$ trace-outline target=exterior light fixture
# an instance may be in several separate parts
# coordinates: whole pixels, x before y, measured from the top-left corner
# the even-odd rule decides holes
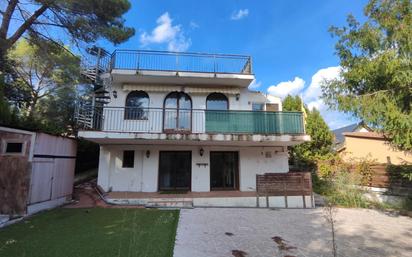
[[[200,156],[203,156],[204,152],[204,149],[202,148],[200,148],[199,152]]]
[[[149,158],[150,156],[150,151],[148,149],[146,152],[146,157]]]
[[[117,91],[115,90],[111,93],[113,93],[113,97],[116,99],[118,95],[117,96]]]
[[[241,94],[236,94],[235,96],[237,101],[239,101],[240,95]]]

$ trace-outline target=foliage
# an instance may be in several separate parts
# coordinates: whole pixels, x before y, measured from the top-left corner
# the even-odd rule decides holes
[[[323,98],[328,105],[341,111],[352,114],[386,135],[393,145],[404,150],[412,150],[412,2],[408,0],[370,0],[363,12],[368,19],[362,24],[349,14],[347,19],[348,25],[341,28],[334,27],[330,29],[332,35],[338,38],[335,48],[340,61],[341,71],[339,78],[325,82],[322,86]]]
[[[76,209],[59,208],[54,210],[41,213],[16,224],[0,229],[0,248],[1,256],[52,257],[70,257],[77,256],[100,257],[126,256],[133,257],[141,256],[166,257],[172,257],[177,226],[179,218],[179,211],[175,210],[135,209],[108,208]]]
[[[8,55],[10,60],[14,63],[13,72],[9,74],[8,81],[5,85],[5,94],[7,100],[3,101],[9,110],[3,111],[7,114],[1,116],[1,122],[8,125],[33,130],[41,130],[49,133],[63,135],[72,134],[74,126],[73,114],[77,98],[76,85],[80,82],[79,59],[68,51],[45,40],[32,44],[30,40],[21,39],[13,48]]]
[[[46,97],[52,97],[57,91],[60,88],[64,87],[73,89],[75,85],[79,82],[80,71],[79,70],[79,58],[73,55],[65,49],[59,47],[47,41],[43,41],[33,44],[22,38],[10,52],[9,58],[14,61],[14,69],[16,76],[13,77],[9,83],[12,90],[8,90],[7,98],[14,103],[17,108],[22,111],[23,116],[30,116],[32,119],[36,113],[36,108],[39,101]]]
[[[348,161],[352,164],[352,169],[358,174],[360,175],[361,181],[361,185],[367,186],[370,185],[371,181],[372,181],[373,173],[372,165],[376,163],[376,159],[372,159],[372,158],[370,154],[364,157],[352,158]]]
[[[369,202],[364,198],[363,194],[366,192],[360,187],[361,183],[361,179],[359,175],[355,173],[351,173],[346,171],[341,171],[330,177],[322,179],[314,175],[314,191],[326,197],[328,203],[334,205],[346,207],[363,208],[369,207]]]
[[[82,139],[78,139],[77,144],[76,164],[75,171],[76,174],[91,170],[92,169],[96,169],[98,168],[99,156],[99,145],[93,142]]]
[[[50,42],[54,42],[59,44],[68,37],[79,44],[83,42],[87,43],[91,43],[103,38],[117,44],[122,43],[134,35],[134,29],[124,25],[125,20],[122,16],[130,9],[131,5],[128,0],[90,0],[86,1],[82,0],[31,0],[24,2],[16,0],[11,0],[1,6],[2,19],[0,26],[0,58],[1,63],[5,62],[4,58],[8,50],[24,35],[28,33],[34,38],[40,38],[45,39]],[[9,26],[12,21],[14,26]],[[2,66],[0,70],[4,71]]]
[[[333,136],[328,126],[320,114],[319,110],[313,109],[307,113],[306,124],[306,133],[311,136],[311,141],[299,145],[295,148],[295,152],[301,159],[306,160],[310,160],[312,161],[322,156],[330,154],[332,150],[333,140]]]
[[[412,181],[412,165],[408,165],[404,164],[406,165],[389,165],[387,166],[387,170],[389,174],[398,174],[403,178],[409,180],[407,181]]]
[[[335,155],[329,154],[331,155],[326,156],[323,158],[316,161],[317,169],[317,175],[322,179],[328,179],[333,177],[337,174],[342,172],[346,172],[350,169],[350,165],[342,160],[339,155]]]
[[[285,111],[302,111],[302,105],[303,103],[300,97],[298,96],[287,95],[283,101],[282,104],[282,110]]]
[[[305,126],[307,134],[311,136],[311,141],[295,146],[291,148],[291,158],[300,165],[309,166],[314,164],[315,160],[324,158],[330,155],[332,151],[333,139],[332,133],[318,110],[315,109],[309,110],[304,105],[304,109],[306,113],[306,122]],[[282,104],[283,110],[288,111],[302,111],[302,99],[298,96],[294,96],[289,95],[283,100]]]

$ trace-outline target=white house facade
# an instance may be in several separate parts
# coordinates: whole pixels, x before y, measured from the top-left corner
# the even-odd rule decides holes
[[[166,192],[185,191],[196,192],[229,191],[252,192],[256,190],[256,175],[268,173],[285,173],[289,172],[287,147],[310,140],[309,136],[305,134],[303,114],[299,112],[282,112],[281,99],[267,96],[259,92],[250,91],[248,87],[255,77],[252,71],[252,62],[249,56],[145,51],[116,51],[112,54],[103,53],[100,49],[97,53],[99,61],[96,67],[88,70],[88,76],[95,80],[96,84],[93,101],[88,105],[80,106],[77,111],[78,122],[80,126],[79,136],[100,144],[100,156],[98,172],[98,184],[104,192]]]

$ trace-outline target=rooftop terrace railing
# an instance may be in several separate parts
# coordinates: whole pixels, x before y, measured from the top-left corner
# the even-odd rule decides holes
[[[215,54],[199,53],[178,52],[158,51],[135,50],[116,50],[111,54],[110,59],[104,58],[99,61],[99,66],[107,71],[110,71],[114,69],[135,70],[162,71],[190,72],[209,73],[247,74],[252,74],[252,62],[250,56],[240,55]]]
[[[103,107],[94,108],[85,106],[78,109],[77,121],[80,129],[110,132],[156,133],[197,133],[220,134],[261,134],[278,135],[287,134],[300,135],[305,133],[304,128],[303,115],[299,112],[276,112],[254,111],[226,110],[227,111],[191,109],[179,109],[145,108]]]

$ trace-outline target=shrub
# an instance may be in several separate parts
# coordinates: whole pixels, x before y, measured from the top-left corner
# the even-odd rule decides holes
[[[405,179],[409,181],[412,181],[412,165],[388,165],[387,168],[388,173],[389,173],[396,176],[399,175],[400,177]]]

